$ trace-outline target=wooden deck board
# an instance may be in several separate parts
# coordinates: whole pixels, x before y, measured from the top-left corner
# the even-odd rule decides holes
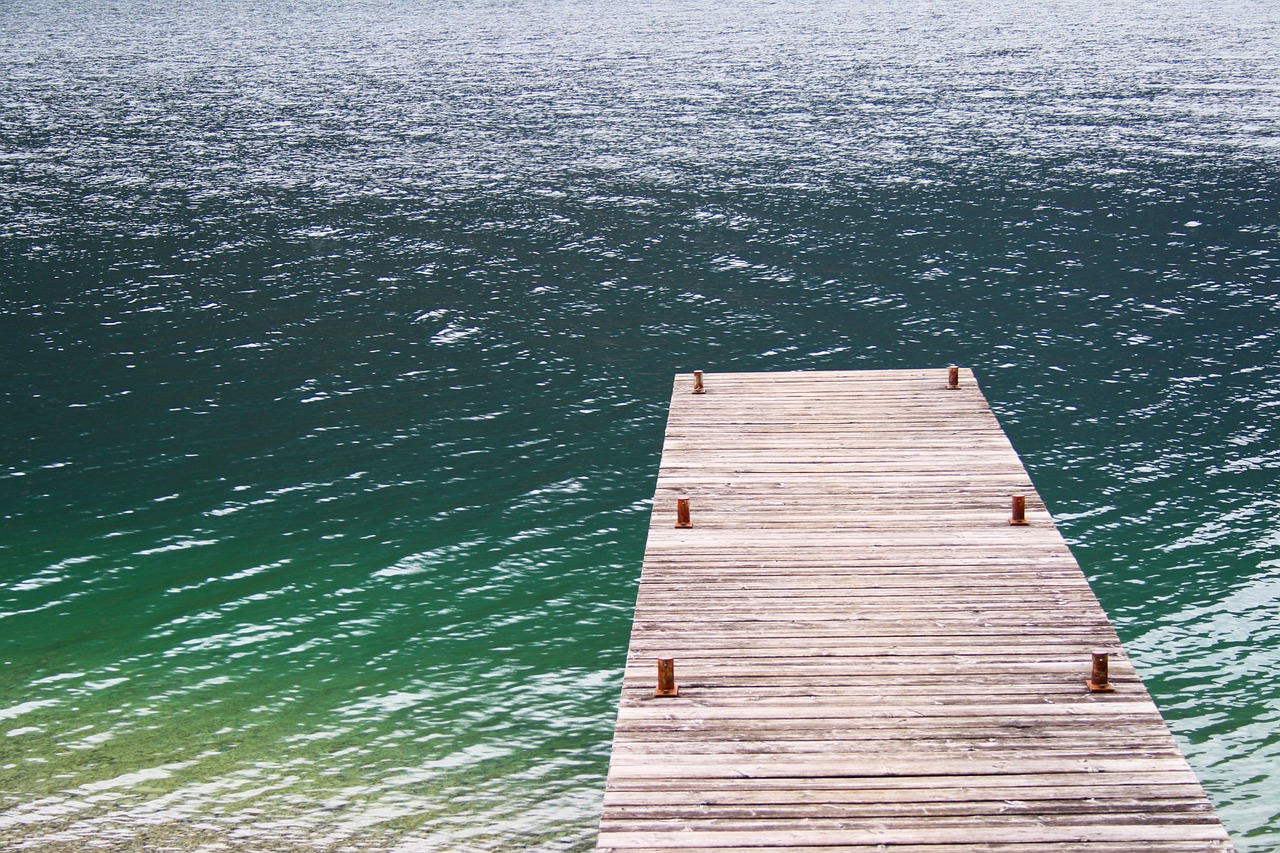
[[[946,370],[707,375],[707,394],[693,395],[691,377],[676,379],[629,649],[597,848],[601,851],[898,851],[1229,851],[1232,845],[969,371],[961,370],[961,389],[946,389]],[[1093,649],[1111,650],[1113,693],[1090,693],[1084,685]],[[654,698],[657,657],[675,658],[679,697]],[[1029,526],[1008,524],[1012,495],[1025,495]],[[690,500],[693,529],[674,528],[676,498]]]

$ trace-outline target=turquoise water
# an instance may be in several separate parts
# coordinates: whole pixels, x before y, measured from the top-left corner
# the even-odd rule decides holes
[[[971,365],[1241,850],[1280,850],[1280,528],[1276,528],[1280,425],[1280,12],[1267,2],[726,2],[223,2],[0,3],[0,346],[4,351],[0,475],[0,844],[9,849],[587,851],[592,845],[672,373],[686,371],[878,368]]]

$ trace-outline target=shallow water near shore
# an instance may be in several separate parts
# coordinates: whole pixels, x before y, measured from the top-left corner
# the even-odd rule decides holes
[[[0,6],[0,345],[4,351],[0,475],[0,843],[7,849],[584,851],[592,848],[672,374],[686,372],[972,366],[1240,850],[1280,848],[1280,544],[1275,477],[1280,464],[1280,210],[1279,12],[1261,2],[1016,3],[532,3],[64,2]]]

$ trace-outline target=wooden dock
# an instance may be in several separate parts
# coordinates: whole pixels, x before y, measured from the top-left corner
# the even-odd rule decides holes
[[[706,394],[692,394],[693,378],[676,380],[642,573],[598,840],[598,851],[930,851],[1221,851],[1233,849],[1206,796],[1118,643],[1118,638],[968,370],[952,390],[945,369],[706,375]],[[655,697],[658,658],[674,658],[678,697]],[[1091,692],[1092,652],[1109,650],[1111,692]],[[1025,495],[1027,526],[1010,525],[1014,495]],[[692,529],[675,528],[679,498],[689,500]]]

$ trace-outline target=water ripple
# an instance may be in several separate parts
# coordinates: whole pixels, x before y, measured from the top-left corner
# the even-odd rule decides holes
[[[1242,851],[1276,846],[1275,578],[1280,561],[1272,483],[1280,401],[1276,358],[1277,12],[1254,0],[1060,4],[743,3],[482,5],[128,0],[109,8],[74,0],[0,6],[0,310],[6,359],[0,602],[4,758],[0,837],[7,848],[179,846],[202,849],[590,850],[671,376],[676,371],[973,365]]]

